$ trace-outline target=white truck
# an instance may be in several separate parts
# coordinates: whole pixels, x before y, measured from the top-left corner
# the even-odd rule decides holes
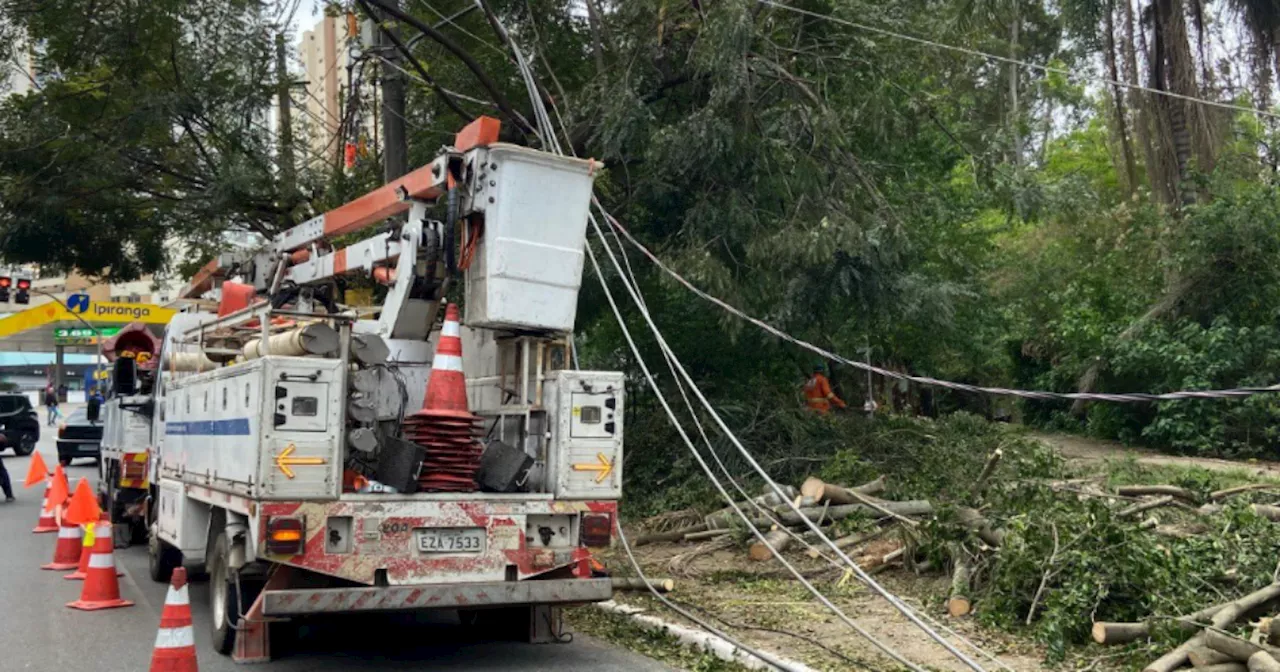
[[[497,121],[483,118],[468,126],[438,159],[386,186],[278,235],[257,253],[220,256],[201,271],[184,292],[187,298],[219,301],[218,314],[193,310],[177,315],[164,332],[150,396],[122,396],[123,411],[151,416],[147,453],[151,575],[162,581],[180,564],[210,575],[214,647],[244,662],[270,659],[268,627],[283,618],[329,612],[455,609],[466,618],[513,624],[533,642],[560,639],[560,605],[608,600],[612,583],[592,571],[591,549],[610,545],[622,486],[623,374],[571,370],[569,358],[595,163],[497,143]],[[460,297],[465,308],[462,359],[470,411],[482,418],[483,459],[470,492],[415,492],[424,449],[403,439],[404,418],[422,407],[446,292]],[[371,280],[382,297],[373,308],[347,305],[339,288]],[[375,235],[340,250],[331,241],[379,225]],[[433,208],[442,209],[442,221],[429,220]]]

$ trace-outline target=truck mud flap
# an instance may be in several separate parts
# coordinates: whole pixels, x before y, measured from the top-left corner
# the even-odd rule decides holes
[[[410,610],[472,608],[494,606],[542,605],[600,602],[612,598],[612,583],[609,578],[599,579],[566,579],[479,583],[437,584],[412,586],[269,590],[263,593],[263,613],[267,616],[292,616],[322,613],[343,613],[369,611],[399,611]]]

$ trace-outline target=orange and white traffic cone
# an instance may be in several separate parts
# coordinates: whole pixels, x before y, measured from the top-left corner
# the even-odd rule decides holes
[[[67,520],[63,517],[56,542],[53,561],[40,567],[45,570],[64,570],[77,568],[81,552],[83,530],[77,525]]]
[[[32,530],[33,533],[50,533],[58,531],[59,527],[50,507],[48,506],[49,500],[50,490],[53,486],[53,479],[47,481],[37,525]]]
[[[114,546],[109,523],[104,525],[99,523],[93,549],[89,559],[80,599],[67,604],[68,607],[89,611],[132,606],[133,602],[121,599],[113,551]]]
[[[404,437],[427,449],[417,483],[419,489],[425,491],[471,492],[476,489],[476,473],[480,465],[481,448],[476,439],[476,425],[481,419],[469,411],[463,363],[458,307],[448,303],[445,319],[432,361],[432,368],[425,393],[423,409],[404,419]]]
[[[87,576],[90,559],[94,551],[96,538],[105,535],[112,535],[112,526],[106,515],[102,514],[101,519],[94,526],[84,526],[83,541],[79,565],[76,571],[63,577],[68,580],[84,580]],[[123,571],[117,571],[117,576],[124,576]]]
[[[186,571],[184,567],[178,567],[173,570],[170,587],[163,608],[149,672],[199,672],[196,654]]]

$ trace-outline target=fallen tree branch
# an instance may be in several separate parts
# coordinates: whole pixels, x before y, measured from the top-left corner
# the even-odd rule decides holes
[[[685,542],[690,542],[703,541],[723,536],[730,534],[730,530],[704,530],[685,534],[682,539]]]
[[[1198,501],[1196,495],[1191,491],[1181,487],[1172,485],[1130,485],[1116,487],[1117,494],[1125,496],[1140,496],[1166,495],[1192,502]]]
[[[931,515],[934,511],[932,504],[926,500],[890,501],[877,501],[877,507],[871,507],[864,504],[854,504],[837,506],[826,509],[826,519],[835,521],[860,513],[883,513],[887,511],[902,516],[914,516]],[[789,509],[777,511],[777,521],[787,525],[803,525],[806,518],[815,521],[823,514],[824,507],[805,507],[796,512]],[[774,521],[766,518],[759,518],[751,521],[757,526],[774,524]]]
[[[1280,662],[1278,662],[1273,654],[1267,651],[1258,651],[1248,658],[1247,665],[1248,672],[1280,672]]]
[[[1216,502],[1242,493],[1259,490],[1276,489],[1278,485],[1267,483],[1254,483],[1220,490],[1212,492],[1209,496],[1210,502]]]
[[[757,540],[750,545],[748,552],[749,558],[754,561],[765,561],[774,557],[773,551],[780,553],[789,546],[794,537],[786,529],[774,529],[765,533],[763,540]]]
[[[1033,596],[1025,622],[1027,626],[1031,625],[1040,600],[1051,578],[1057,574],[1054,568],[1060,548],[1058,530],[1055,524],[1051,522],[1051,529],[1053,540],[1053,549],[1047,561],[1038,587]]]
[[[1280,655],[1280,648],[1262,644],[1257,644],[1230,634],[1216,627],[1205,628],[1203,635],[1205,645],[1210,648],[1229,655],[1238,661],[1248,661],[1254,655],[1260,652],[1270,655]]]
[[[612,586],[614,591],[647,591],[648,589],[643,579],[638,578],[618,577],[611,577]],[[659,578],[649,577],[649,581],[656,590],[664,593],[674,591],[674,580],[669,578]]]
[[[1122,518],[1132,516],[1149,510],[1155,508],[1172,504],[1175,498],[1171,495],[1166,495],[1157,498],[1142,502],[1137,503],[1119,511],[1115,514],[1117,518]]]
[[[1002,449],[997,447],[989,456],[975,483],[973,490],[974,495],[980,496],[986,489],[988,481],[994,473],[1002,457],[1003,453]]]
[[[954,617],[966,616],[970,613],[972,606],[970,597],[972,576],[972,566],[963,548],[957,544],[951,551],[954,566],[950,594],[946,605],[949,614]]]
[[[967,528],[977,531],[979,538],[992,547],[998,547],[1002,545],[1006,534],[1004,530],[994,529],[983,515],[975,509],[960,506],[956,511],[959,522]]]
[[[1190,651],[1198,647],[1207,646],[1206,636],[1211,629],[1226,627],[1234,623],[1246,613],[1280,597],[1280,583],[1273,583],[1265,587],[1223,605],[1211,618],[1210,627],[1192,637],[1182,644],[1144,668],[1142,672],[1171,672],[1179,668],[1187,661]]]
[[[633,546],[641,546],[653,543],[679,541],[683,539],[686,535],[706,531],[709,527],[705,524],[696,524],[694,525],[658,533],[643,535],[636,538],[632,543]]]

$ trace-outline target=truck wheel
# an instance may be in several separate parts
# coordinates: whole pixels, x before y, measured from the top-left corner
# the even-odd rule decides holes
[[[170,581],[173,570],[181,564],[181,553],[159,539],[157,526],[153,524],[151,528],[148,541],[149,559],[149,575],[153,581],[164,583]]]
[[[210,600],[212,635],[215,650],[224,655],[229,655],[234,647],[236,632],[231,621],[238,620],[241,611],[235,583],[231,575],[229,564],[230,542],[225,532],[218,535],[207,561],[210,578]]]

